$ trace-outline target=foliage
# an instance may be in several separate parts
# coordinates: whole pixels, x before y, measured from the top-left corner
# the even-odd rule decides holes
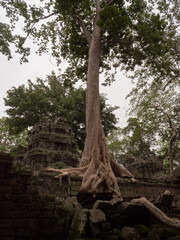
[[[68,121],[73,131],[79,147],[82,151],[84,145],[85,139],[85,99],[86,97],[85,90],[81,87],[77,89],[72,86],[66,86],[64,82],[58,77],[53,73],[49,77],[48,75],[45,81],[41,79],[37,78],[37,83],[33,83],[32,81],[28,80],[28,87],[22,85],[16,88],[14,87],[7,92],[7,96],[4,100],[5,104],[8,108],[6,111],[8,117],[6,121],[10,127],[10,130],[12,134],[20,133],[29,127],[33,126],[37,123],[42,120],[48,119],[52,119],[59,116],[64,116]],[[118,108],[106,104],[106,100],[105,96],[101,96],[101,109],[102,123],[104,127],[105,134],[116,128],[115,127],[117,120],[113,111]]]
[[[128,120],[128,124],[123,130],[125,134],[129,135],[129,139],[128,152],[129,153],[135,156],[137,156],[143,159],[147,159],[151,156],[152,152],[151,147],[152,147],[152,143],[154,140],[153,131],[150,127],[145,125],[144,122],[140,121],[140,119],[134,118],[129,118]]]
[[[180,24],[180,20],[179,0],[166,1],[168,0],[151,0],[150,3],[156,7],[156,12],[158,12],[161,19],[163,18],[166,24],[165,33],[166,34],[162,35],[165,44],[161,46],[163,49],[158,50],[155,46],[152,48],[160,54],[152,60],[152,67],[149,67],[149,61],[144,61],[142,65],[135,69],[134,73],[132,74],[132,78],[135,83],[135,81],[142,86],[147,84],[153,84],[158,82],[160,89],[165,90],[169,84],[174,84],[178,85],[180,80],[180,71],[179,67],[180,59],[180,28],[179,29]],[[166,52],[166,48],[170,49]],[[164,52],[164,54],[160,53]]]
[[[114,160],[118,163],[123,164],[122,155],[125,155],[123,154],[127,153],[129,144],[129,136],[125,135],[122,128],[118,128],[112,131],[112,132],[108,134],[107,139],[109,149],[112,155]]]
[[[153,143],[155,138],[154,134],[155,134],[154,130],[136,118],[129,118],[127,124],[128,122],[127,126],[122,129],[119,128],[108,135],[107,139],[109,148],[113,156],[116,161],[122,164],[124,164],[124,157],[126,154],[130,154],[134,156],[145,160],[146,159],[150,158],[154,153],[153,147]]]
[[[23,149],[23,148],[27,146],[27,134],[28,136],[27,130],[26,130],[19,134],[11,135],[10,136],[9,129],[10,131],[10,126],[8,125],[5,117],[4,117],[0,119],[0,150],[1,152],[5,152],[10,153],[14,155],[19,151]]]
[[[100,1],[101,6],[100,17],[98,24],[101,28],[102,36],[102,43],[101,66],[100,72],[105,71],[105,82],[108,83],[114,78],[114,74],[109,70],[120,66],[128,70],[132,70],[137,66],[148,69],[154,70],[158,68],[162,72],[167,68],[167,64],[170,68],[173,63],[169,61],[168,54],[172,47],[164,37],[166,33],[167,29],[166,15],[156,14],[153,10],[153,5],[143,0],[124,1],[114,0],[111,5],[109,1]],[[94,1],[85,0],[81,1],[61,0],[54,0],[48,1],[44,0],[38,1],[37,5],[28,4],[27,1],[17,1],[1,1],[0,5],[6,10],[7,15],[10,19],[12,25],[11,28],[14,29],[16,24],[20,18],[24,20],[24,32],[26,36],[21,36],[20,53],[24,55],[22,60],[26,61],[29,51],[24,44],[27,37],[31,37],[38,46],[38,53],[41,54],[48,51],[49,46],[51,46],[52,54],[60,65],[62,59],[67,59],[69,64],[67,71],[71,71],[72,79],[85,79],[87,68],[87,62],[89,45],[87,40],[91,38],[93,23],[96,11]],[[171,40],[175,34],[171,31]],[[168,58],[168,62],[163,60]]]
[[[129,95],[131,98],[131,114],[137,115],[138,121],[142,122],[146,129],[150,130],[154,136],[154,138],[151,142],[151,146],[156,146],[156,152],[164,156],[164,160],[169,161],[172,157],[175,163],[180,155],[178,154],[180,146],[180,130],[179,126],[180,118],[180,95],[178,89],[175,84],[171,84],[171,86],[165,91],[160,88],[158,83],[150,85],[151,86],[138,84],[136,86]]]
[[[11,31],[9,30],[9,26],[7,24],[0,22],[0,51],[2,54],[7,56],[9,60],[11,58],[12,58],[10,50],[10,43],[14,41],[14,39],[12,35],[11,36]]]

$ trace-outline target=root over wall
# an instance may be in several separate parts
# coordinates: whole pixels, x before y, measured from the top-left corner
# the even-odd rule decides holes
[[[12,167],[12,159],[7,155],[0,154],[0,226],[1,238],[2,240],[9,239],[11,240],[16,239],[34,239],[43,240],[53,236],[53,239],[63,239],[63,234],[65,234],[64,227],[70,225],[67,218],[65,224],[61,211],[60,203],[64,202],[69,196],[75,196],[80,188],[82,177],[71,177],[71,186],[68,193],[68,183],[64,179],[60,187],[59,180],[53,177],[57,174],[51,173],[42,173],[38,176],[32,176],[31,172],[18,171]],[[118,183],[124,199],[129,201],[132,199],[140,197],[145,197],[150,200],[155,198],[167,189],[175,195],[174,199],[176,202],[180,201],[180,185],[173,183],[137,180],[133,184],[129,178],[119,178]],[[68,209],[68,213],[71,213],[71,209]]]

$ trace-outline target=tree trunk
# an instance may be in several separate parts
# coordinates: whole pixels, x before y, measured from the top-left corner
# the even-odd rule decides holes
[[[114,174],[112,169],[111,164],[112,159],[106,143],[105,135],[102,126],[100,116],[100,106],[99,83],[99,70],[100,66],[101,46],[101,32],[99,28],[96,23],[99,17],[99,14],[97,10],[94,24],[94,28],[91,41],[89,50],[88,67],[87,81],[86,100],[86,139],[85,146],[80,164],[80,168],[81,167],[89,166],[83,178],[82,184],[78,195],[79,201],[82,201],[90,195],[94,197],[99,193],[104,195],[110,196],[114,195],[121,198],[121,196],[115,175]]]
[[[169,150],[169,154],[170,168],[170,175],[172,178],[173,174],[173,146],[176,140],[176,134],[177,136],[176,131],[174,127],[172,127],[173,132],[172,133],[171,140],[170,138]]]

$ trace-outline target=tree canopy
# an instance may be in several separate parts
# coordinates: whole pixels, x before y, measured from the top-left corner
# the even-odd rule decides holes
[[[53,0],[49,1],[38,1],[36,5],[28,4],[27,1],[1,1],[1,6],[5,8],[8,16],[12,22],[11,29],[15,28],[16,21],[23,17],[24,21],[24,31],[25,35],[20,38],[18,49],[22,56],[22,61],[26,61],[29,54],[29,48],[25,44],[27,37],[31,37],[38,46],[38,53],[47,52],[51,43],[52,56],[56,58],[58,64],[65,58],[69,63],[68,71],[71,71],[75,78],[85,78],[87,69],[88,50],[91,38],[93,27],[93,21],[96,11],[96,6],[94,1]],[[164,62],[166,58],[170,67],[173,64],[168,60],[169,52],[172,47],[164,37],[167,26],[167,22],[158,14],[153,11],[153,4],[149,1],[140,0],[130,1],[100,1],[100,5],[101,9],[99,15],[99,19],[97,23],[101,28],[102,42],[100,70],[106,72],[107,83],[113,75],[108,72],[113,67],[122,67],[133,70],[137,64],[145,69],[145,66],[152,70],[158,67],[164,71]],[[174,36],[170,27],[168,39]]]
[[[36,83],[31,82],[33,81],[28,80],[28,86],[22,85],[16,88],[14,87],[7,91],[7,98],[4,98],[5,104],[7,108],[6,112],[8,116],[6,119],[11,134],[18,134],[39,122],[47,119],[51,119],[55,118],[59,116],[64,116],[67,120],[73,132],[78,145],[80,150],[82,151],[84,146],[85,138],[85,100],[86,96],[85,91],[82,87],[74,88],[73,85],[67,87],[61,78],[53,73],[44,80],[38,78]],[[119,107],[113,107],[106,104],[106,98],[103,94],[101,97],[101,116],[104,129],[106,135],[114,129],[117,122],[117,119],[113,111]]]

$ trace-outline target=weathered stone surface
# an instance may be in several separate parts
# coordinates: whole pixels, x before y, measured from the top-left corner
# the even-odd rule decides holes
[[[93,208],[94,209],[99,209],[103,211],[104,210],[106,210],[111,209],[111,205],[110,201],[97,200],[94,205]]]
[[[67,183],[65,180],[60,187],[58,180],[54,178],[54,175],[45,173],[34,176],[26,172],[16,172],[9,164],[10,169],[4,174],[0,175],[0,239],[5,240],[12,240],[16,239],[21,240],[47,240],[51,239],[56,240],[66,240],[70,229],[73,228],[77,235],[76,239],[90,239],[115,240],[123,239],[119,231],[125,226],[130,226],[130,224],[147,224],[149,229],[149,221],[150,218],[145,209],[140,209],[130,203],[120,203],[118,199],[98,201],[97,207],[100,206],[106,214],[106,218],[102,217],[98,217],[98,221],[91,222],[89,218],[90,211],[99,211],[103,214],[100,209],[82,209],[80,205],[76,202],[76,197],[69,197],[67,193]],[[149,180],[138,181],[134,184],[128,179],[118,179],[120,187],[124,196],[130,197],[143,195],[149,198],[151,197],[155,199],[158,195],[168,189],[172,189],[175,201],[179,201],[180,191],[179,185],[175,184],[162,182],[152,182]],[[160,234],[160,240],[175,238],[180,234],[164,227]],[[71,177],[71,183],[76,193],[81,182],[81,178]],[[171,212],[175,217],[180,215],[179,210],[176,205]],[[147,235],[143,235],[141,231],[135,226],[142,238],[147,238]],[[151,233],[148,238],[152,240],[154,235]],[[97,199],[89,199],[93,204]],[[75,228],[78,224],[80,230],[76,231],[79,228]],[[163,227],[160,224],[157,228]],[[151,228],[148,233],[153,230]],[[116,227],[116,233],[114,229]]]
[[[148,226],[154,221],[154,217],[151,214],[144,206],[140,206],[135,204],[133,204],[129,202],[123,202],[118,206],[119,207],[112,212],[114,212],[117,214],[118,214],[121,216],[127,216],[127,223],[128,225],[135,224],[144,224]]]
[[[74,197],[69,197],[65,200],[65,204],[73,204],[71,205],[76,206],[78,204],[76,196],[72,196]]]
[[[128,228],[127,226],[123,228],[121,232],[121,235],[124,240],[140,240],[141,237],[140,236],[138,232],[135,228],[129,227]],[[153,240],[155,240],[154,238]]]
[[[88,212],[90,212],[86,209],[82,209],[81,205],[79,204],[78,204],[75,209],[75,212],[70,229],[68,235],[67,240],[74,240],[76,238],[81,238],[86,236],[86,227],[88,219]]]
[[[119,214],[112,214],[108,219],[110,223],[111,223],[113,227],[120,230],[121,228],[122,230],[122,227],[126,226],[128,222],[128,216],[122,215],[122,216]]]
[[[89,220],[93,223],[98,223],[106,221],[105,215],[104,212],[99,209],[92,209],[90,210],[89,211]]]
[[[69,166],[73,167],[77,166],[78,160],[76,155],[77,151],[77,146],[75,141],[73,138],[70,127],[68,126],[67,121],[63,118],[58,117],[54,122],[49,120],[45,122],[41,122],[35,125],[32,131],[31,139],[29,139],[27,151],[20,154],[15,158],[16,165],[23,166],[25,165],[27,168],[31,168],[35,172],[47,167],[50,166],[54,168],[61,168]]]
[[[171,206],[172,204],[172,203],[174,196],[169,190],[166,190],[164,193],[160,194],[156,200],[155,201],[155,205],[159,208],[164,212],[168,214]]]
[[[162,157],[160,156],[153,156],[148,159],[144,160],[133,156],[134,155],[128,154],[127,155],[125,161],[125,165],[128,170],[136,177],[139,178],[152,178],[159,173],[166,174],[166,169],[163,164],[162,161]]]
[[[99,209],[103,211],[103,212],[110,211],[117,208],[121,203],[122,201],[121,202],[119,198],[114,198],[109,201],[105,200],[98,200],[94,203],[93,208],[94,209]]]
[[[67,204],[69,205],[61,206],[56,206],[55,216],[58,218],[59,217],[65,217],[63,218],[67,217],[72,218],[74,214],[74,206],[73,208],[72,204]]]
[[[112,228],[113,228],[111,223],[107,222],[103,222],[100,224],[100,228],[102,232],[108,232],[112,230]]]

